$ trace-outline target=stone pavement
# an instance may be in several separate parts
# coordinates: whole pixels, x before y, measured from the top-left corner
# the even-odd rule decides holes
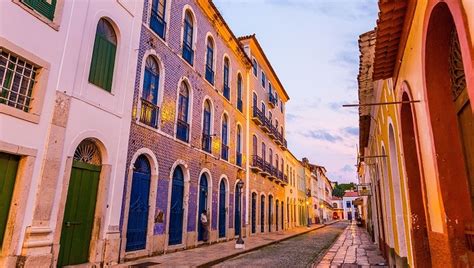
[[[314,265],[315,268],[332,268],[336,267],[347,268],[368,267],[387,267],[386,262],[378,248],[371,240],[365,229],[357,227],[355,223],[351,223],[331,247],[319,263]]]
[[[245,238],[245,249],[235,249],[235,240],[202,246],[196,248],[160,255],[154,257],[144,258],[137,260],[116,265],[115,267],[128,267],[132,266],[137,267],[153,267],[157,266],[176,267],[190,267],[209,266],[237,256],[263,247],[314,230],[324,227],[326,225],[318,225],[314,224],[310,228],[304,227],[297,227],[290,230],[268,233],[261,235],[255,235]]]

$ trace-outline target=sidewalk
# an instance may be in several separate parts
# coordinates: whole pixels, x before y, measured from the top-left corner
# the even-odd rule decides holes
[[[323,227],[334,223],[336,222],[331,222],[325,225],[321,224],[313,225],[309,228],[305,227],[297,227],[290,230],[268,233],[261,235],[256,235],[244,238],[245,244],[245,249],[235,249],[235,240],[214,244],[207,246],[203,246],[187,250],[180,251],[137,260],[116,265],[115,267],[128,267],[132,266],[139,267],[153,267],[157,266],[178,267],[192,267],[209,266],[217,263],[237,256],[283,240],[291,238]]]
[[[369,235],[364,228],[357,227],[355,223],[353,223],[347,227],[341,235],[331,247],[323,258],[319,263],[313,266],[317,268],[327,268],[340,267],[344,268],[361,267],[365,268],[374,267],[389,267],[385,265],[386,262],[377,246],[371,242]]]

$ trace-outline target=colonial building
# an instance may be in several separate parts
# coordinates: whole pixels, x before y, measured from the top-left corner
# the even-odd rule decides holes
[[[288,184],[285,188],[285,193],[287,206],[287,216],[288,228],[296,227],[301,225],[300,219],[299,198],[298,190],[297,173],[301,165],[298,159],[292,154],[290,150],[286,150],[285,155],[286,171],[288,179]]]
[[[248,126],[248,134],[249,140],[248,145],[249,156],[248,160],[249,172],[248,186],[250,191],[249,198],[249,234],[263,233],[282,230],[285,226],[286,207],[285,192],[285,187],[288,183],[288,176],[285,172],[285,152],[287,148],[287,143],[285,137],[285,105],[289,98],[273,67],[266,56],[255,35],[251,35],[238,38],[252,63],[252,68],[249,74],[248,83],[249,87],[248,96],[249,103],[248,117],[250,118]]]
[[[342,203],[344,212],[344,215],[347,220],[355,220],[358,215],[358,211],[357,206],[354,202],[359,196],[357,192],[353,191],[346,191],[342,199]]]
[[[360,37],[361,65],[359,76],[359,100],[362,105],[371,104],[360,108],[360,153],[359,176],[362,182],[370,182],[374,193],[365,202],[370,204],[375,238],[392,266],[437,267],[471,267],[474,263],[474,243],[472,230],[474,185],[474,119],[471,101],[474,97],[472,57],[472,43],[474,8],[471,1],[406,0],[402,1],[379,1],[380,11],[376,30],[366,33]]]
[[[311,181],[310,185],[312,205],[311,209],[313,212],[314,217],[313,219],[313,223],[324,223],[332,219],[332,189],[333,191],[332,183],[326,175],[326,171],[325,167],[312,164],[310,165],[311,177]]]
[[[48,267],[82,263],[108,263],[112,260],[111,255],[120,248],[119,215],[122,190],[125,156],[122,152],[127,145],[134,77],[130,75],[136,67],[139,24],[143,7],[132,1],[40,1],[17,0],[0,2],[2,25],[10,25],[15,27],[2,27],[0,34],[0,126],[0,182],[2,186],[0,193],[0,267],[27,266]]]
[[[210,221],[210,242],[225,241],[245,232],[242,222],[246,199],[238,183],[242,181],[248,188],[248,181],[246,177],[248,128],[247,118],[248,110],[248,73],[252,63],[238,40],[229,28],[212,2],[206,0],[198,1],[163,1],[153,0],[144,3],[136,78],[133,97],[133,114],[130,132],[121,221],[122,245],[120,255],[121,260],[146,256],[183,248],[191,248],[203,243],[203,228],[199,215],[206,211]]]

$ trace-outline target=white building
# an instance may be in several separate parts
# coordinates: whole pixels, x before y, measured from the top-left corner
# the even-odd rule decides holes
[[[357,192],[353,191],[346,191],[343,197],[343,202],[344,214],[344,218],[348,220],[355,220],[358,214],[357,207],[354,203],[354,199],[355,200],[360,197],[359,196]]]
[[[122,196],[127,144],[132,111],[131,102],[135,75],[139,34],[143,3],[139,1],[121,0],[44,1],[14,0],[0,2],[0,83],[0,177],[6,178],[8,189],[0,194],[0,201],[9,204],[0,209],[0,267],[14,267],[21,261],[24,266],[48,267],[88,262],[93,263],[115,263],[119,244],[119,219]]]
[[[317,222],[323,223],[328,221],[332,219],[332,193],[333,187],[331,182],[326,175],[326,171],[325,167],[316,165],[311,165],[311,189],[312,201],[315,218],[317,218]]]

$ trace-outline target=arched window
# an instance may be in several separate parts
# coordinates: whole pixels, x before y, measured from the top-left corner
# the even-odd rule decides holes
[[[111,92],[115,62],[116,51],[117,47],[117,39],[116,34],[111,24],[105,19],[101,18],[98,23],[96,33],[93,50],[92,58],[89,75],[89,82],[110,92]]]
[[[254,76],[256,76],[257,78],[258,72],[258,65],[256,60],[254,58],[252,64],[253,72]]]
[[[202,149],[205,151],[210,153],[211,151],[212,138],[211,135],[211,104],[209,100],[206,100],[204,104],[203,117],[202,138]]]
[[[278,173],[279,165],[279,159],[278,155],[275,155],[275,162],[276,160],[275,165],[275,169]],[[280,174],[278,174],[279,179],[280,178]]]
[[[243,110],[242,93],[242,77],[240,73],[239,72],[237,79],[237,109],[242,112]]]
[[[166,0],[153,0],[152,2],[152,6],[150,18],[150,28],[159,36],[163,39],[165,39],[165,16]]]
[[[266,76],[264,72],[262,70],[262,76],[261,83],[263,88],[265,88],[266,84]]]
[[[266,146],[264,142],[262,142],[262,149],[261,147],[262,153],[262,157],[263,161],[266,161]]]
[[[238,166],[242,166],[242,157],[241,148],[242,144],[241,139],[242,141],[241,132],[241,126],[239,125],[237,125],[236,138],[236,163]]]
[[[228,160],[228,154],[229,150],[228,141],[228,118],[226,114],[224,114],[222,118],[222,124],[221,129],[222,127],[221,134],[221,158],[225,160]]]
[[[261,106],[261,111],[264,116],[266,115],[266,107],[264,103],[262,101]]]
[[[273,151],[270,147],[269,150],[269,163],[273,168]]]
[[[207,45],[206,62],[206,66],[205,77],[208,82],[212,84],[214,84],[214,44],[213,39],[209,36],[207,40]]]
[[[188,9],[185,13],[184,24],[183,41],[182,56],[189,64],[193,65],[194,54],[193,47],[193,34],[194,28],[193,21],[193,17],[190,11]]]
[[[157,128],[158,124],[158,119],[159,111],[158,102],[159,94],[158,96],[159,84],[159,69],[157,61],[150,55],[146,60],[145,67],[143,86],[141,102],[140,121],[143,123],[155,128]]]
[[[253,92],[253,107],[256,108],[257,108],[258,104],[258,100],[257,96],[255,92]]]
[[[178,139],[187,142],[189,141],[189,125],[188,121],[189,99],[189,90],[188,86],[185,82],[181,83],[178,99],[178,109],[177,128],[177,132],[176,134]]]
[[[224,58],[223,77],[223,94],[226,99],[230,100],[230,96],[229,77],[229,71],[230,65],[228,57]]]
[[[253,156],[258,155],[258,140],[256,135],[253,135],[252,151],[252,154],[255,155]]]

